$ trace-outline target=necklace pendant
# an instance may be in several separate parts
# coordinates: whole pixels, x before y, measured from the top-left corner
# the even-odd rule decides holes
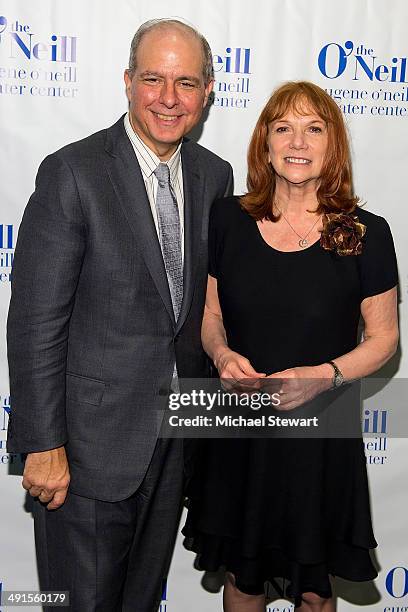
[[[303,238],[300,240],[299,241],[299,246],[302,248],[306,248],[308,245],[309,244],[307,239]]]

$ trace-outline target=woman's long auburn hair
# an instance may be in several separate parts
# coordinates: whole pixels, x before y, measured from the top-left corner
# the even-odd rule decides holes
[[[274,215],[273,207],[276,185],[276,174],[268,159],[268,131],[271,123],[282,118],[290,111],[302,116],[314,112],[326,123],[328,134],[328,144],[317,191],[318,207],[316,213],[342,212],[352,213],[360,200],[353,193],[350,153],[347,131],[341,111],[333,99],[319,86],[307,81],[287,82],[275,90],[262,111],[256,125],[249,145],[248,156],[247,193],[240,198],[241,207],[257,220],[268,219],[275,222],[279,217]]]

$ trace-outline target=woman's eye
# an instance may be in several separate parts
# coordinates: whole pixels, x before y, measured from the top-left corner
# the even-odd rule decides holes
[[[309,129],[312,133],[322,133],[322,128],[318,126],[310,126]]]
[[[283,133],[288,131],[289,128],[286,126],[280,126],[275,129],[275,132],[279,133]]]

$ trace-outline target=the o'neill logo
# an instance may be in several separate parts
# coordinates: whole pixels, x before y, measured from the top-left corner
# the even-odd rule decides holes
[[[8,395],[4,397],[4,399],[0,396],[1,405],[0,410],[0,459],[1,463],[5,463],[5,459],[4,461],[2,455],[6,450],[6,440],[8,424],[10,412],[10,396]]]
[[[72,35],[60,34],[54,31],[50,33],[39,33],[40,27],[13,17],[0,15],[0,56],[2,61],[0,68],[0,95],[21,96],[33,96],[43,98],[75,98],[78,93],[78,87],[72,87],[72,83],[77,83],[77,37]]]
[[[162,591],[162,596],[160,606],[158,612],[167,612],[167,580],[163,580]]]
[[[0,466],[6,466],[9,464],[14,464],[21,463],[21,455],[17,453],[6,453],[6,440],[7,432],[10,410],[10,395],[5,396],[0,396],[1,405],[0,408]]]
[[[407,57],[400,57],[396,55],[386,58],[379,58],[374,49],[364,44],[355,44],[352,40],[347,40],[343,43],[331,42],[323,46],[318,55],[317,63],[320,73],[329,80],[330,86],[325,88],[327,92],[336,102],[345,115],[361,116],[365,115],[380,118],[398,118],[405,119],[408,115],[408,90]]]
[[[387,592],[393,597],[397,599],[400,599],[408,595],[408,569],[404,567],[398,566],[391,569],[388,573],[386,577],[385,584]]]
[[[213,106],[226,109],[246,109],[250,101],[248,95],[250,91],[250,77],[251,49],[247,47],[227,46],[224,53],[213,53],[213,59],[215,76]]]
[[[0,421],[2,426],[1,426],[0,430],[5,431],[7,430],[8,418],[11,410],[10,405],[10,396],[6,396],[3,401],[2,410],[2,420]]]
[[[387,410],[374,410],[364,409],[363,428],[363,434],[369,434],[367,433],[376,434],[387,434]]]
[[[363,413],[362,430],[365,437],[364,444],[367,464],[374,465],[384,465],[387,459],[386,450],[387,452],[387,421],[388,415],[387,410],[369,409],[364,409]]]
[[[235,48],[227,47],[224,55],[213,54],[214,71],[215,73],[222,71],[226,73],[245,74],[250,74],[250,60],[251,52],[250,48],[245,48],[237,47]]]
[[[362,44],[356,45],[352,40],[348,40],[341,44],[334,42],[329,43],[321,48],[318,58],[318,66],[322,75],[330,79],[335,79],[341,76],[347,69],[350,73],[352,80],[368,80],[372,82],[383,82],[388,81],[392,83],[407,83],[407,57],[398,57],[394,56],[386,61],[379,59],[375,53],[374,49]]]
[[[14,228],[12,224],[0,224],[0,282],[5,283],[11,281],[11,271],[14,255]]]
[[[14,249],[13,234],[13,225],[6,225],[0,224],[0,249]]]
[[[54,62],[66,62],[75,63],[77,59],[76,51],[77,47],[77,37],[71,36],[52,34],[48,37],[39,39],[31,30],[31,26],[23,23],[16,19],[9,23],[6,16],[0,16],[0,33],[1,37],[0,41],[2,46],[6,46],[6,51],[9,58],[21,58],[32,59],[42,61],[46,60]]]

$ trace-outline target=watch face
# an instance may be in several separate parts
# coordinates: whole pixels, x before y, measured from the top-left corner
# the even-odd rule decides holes
[[[335,363],[330,361],[331,362],[327,362],[333,367],[334,372],[332,382],[332,388],[335,389],[341,386],[344,382],[344,378],[341,372]]]
[[[338,373],[336,373],[334,379],[334,385],[336,388],[342,385],[343,381],[344,380],[342,375]]]

